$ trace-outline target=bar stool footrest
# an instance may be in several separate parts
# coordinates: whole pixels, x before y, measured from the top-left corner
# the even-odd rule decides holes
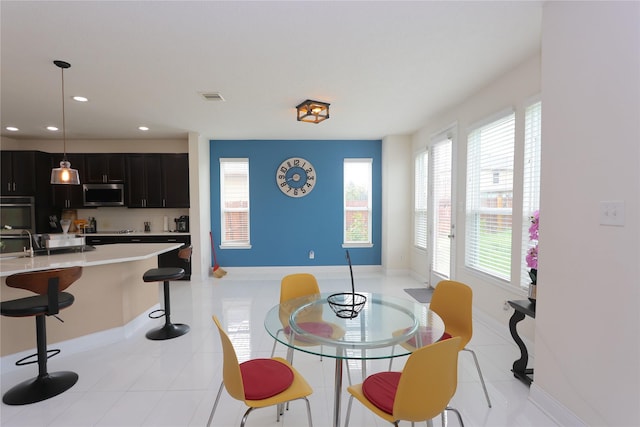
[[[166,314],[165,310],[163,309],[158,309],[153,311],[148,314],[148,317],[152,319],[156,319],[164,317]]]
[[[5,393],[3,397],[3,402],[8,405],[20,405],[29,404],[45,400],[64,392],[73,386],[78,381],[78,374],[68,371],[60,371],[30,379],[18,384]]]
[[[38,363],[37,356],[39,355],[36,353],[34,353],[21,359],[15,362],[16,367],[17,366],[21,366],[31,364]],[[45,352],[47,353],[47,357],[46,358],[48,359],[55,356],[61,352],[61,350],[59,349],[49,349]],[[32,358],[36,358],[35,360],[27,361],[25,361]]]

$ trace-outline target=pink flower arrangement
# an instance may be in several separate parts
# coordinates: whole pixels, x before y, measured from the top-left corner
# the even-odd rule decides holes
[[[527,265],[530,269],[529,274],[533,285],[536,285],[537,279],[538,257],[538,241],[539,219],[539,212],[537,209],[530,218],[531,224],[529,228],[529,237],[531,241],[535,242],[534,246],[527,251],[526,260]]]

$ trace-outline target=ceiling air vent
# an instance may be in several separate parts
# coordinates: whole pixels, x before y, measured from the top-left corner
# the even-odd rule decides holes
[[[203,92],[205,93],[201,93],[201,95],[205,100],[210,101],[225,101],[225,100],[222,95],[218,92]]]

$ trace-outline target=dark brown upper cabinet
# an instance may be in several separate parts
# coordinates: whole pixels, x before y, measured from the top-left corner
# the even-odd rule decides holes
[[[160,154],[128,154],[126,164],[127,172],[126,176],[127,200],[127,206],[130,208],[154,208],[163,207],[162,190],[162,162]]]
[[[162,154],[162,168],[163,172],[162,176],[163,182],[163,206],[174,208],[190,208],[189,187],[189,165],[188,154]]]
[[[35,151],[2,151],[0,157],[1,161],[0,180],[0,195],[21,195],[34,196],[36,192],[35,161]]]
[[[102,153],[100,154],[85,154],[85,178],[87,183],[121,183],[125,181],[125,158],[124,154],[114,153]]]

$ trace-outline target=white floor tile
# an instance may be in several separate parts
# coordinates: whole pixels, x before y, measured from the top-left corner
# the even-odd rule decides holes
[[[279,301],[279,281],[235,278],[229,275],[221,279],[175,283],[171,285],[172,317],[173,322],[190,324],[191,331],[182,337],[165,341],[149,341],[144,336],[146,331],[162,324],[162,320],[148,320],[147,325],[127,340],[74,355],[61,354],[49,361],[50,370],[72,370],[79,374],[81,380],[70,390],[44,402],[21,406],[0,405],[0,423],[2,427],[79,426],[121,427],[152,426],[205,426],[221,381],[222,355],[219,339],[210,316],[233,316],[235,322],[242,325],[245,336],[237,349],[239,359],[270,357],[273,341],[263,327],[264,314]],[[473,339],[469,346],[475,350],[494,406],[488,409],[471,353],[461,352],[459,358],[459,386],[451,404],[461,411],[466,426],[543,427],[555,425],[528,400],[529,388],[514,378],[510,371],[513,361],[520,356],[516,345],[477,321]],[[296,351],[293,364],[315,389],[310,401],[314,427],[330,427],[333,421],[335,360]],[[247,427],[267,426],[302,427],[307,426],[306,407],[303,401],[295,401],[278,424],[274,407],[255,410],[248,416]],[[409,277],[391,277],[370,274],[358,278],[357,287],[373,292],[382,292],[400,297],[410,298],[402,289],[424,285]],[[237,427],[246,409],[243,403],[233,400],[224,389],[212,425],[218,427]],[[355,427],[388,426],[355,400],[352,410],[350,426]],[[2,393],[21,381],[37,374],[33,364],[4,374],[0,377]],[[342,291],[350,286],[347,274],[344,278],[317,276],[321,289],[327,292]],[[361,362],[352,360],[349,364],[352,381],[361,382],[363,371]],[[366,374],[388,369],[388,361],[366,361]],[[349,393],[342,391],[340,425],[344,425]],[[394,360],[393,370],[401,370],[406,357]],[[448,426],[458,426],[458,421],[453,414],[448,415]],[[276,356],[285,357],[286,349],[277,343]],[[441,427],[440,419],[436,419],[433,426]],[[349,384],[345,374],[343,389]]]

